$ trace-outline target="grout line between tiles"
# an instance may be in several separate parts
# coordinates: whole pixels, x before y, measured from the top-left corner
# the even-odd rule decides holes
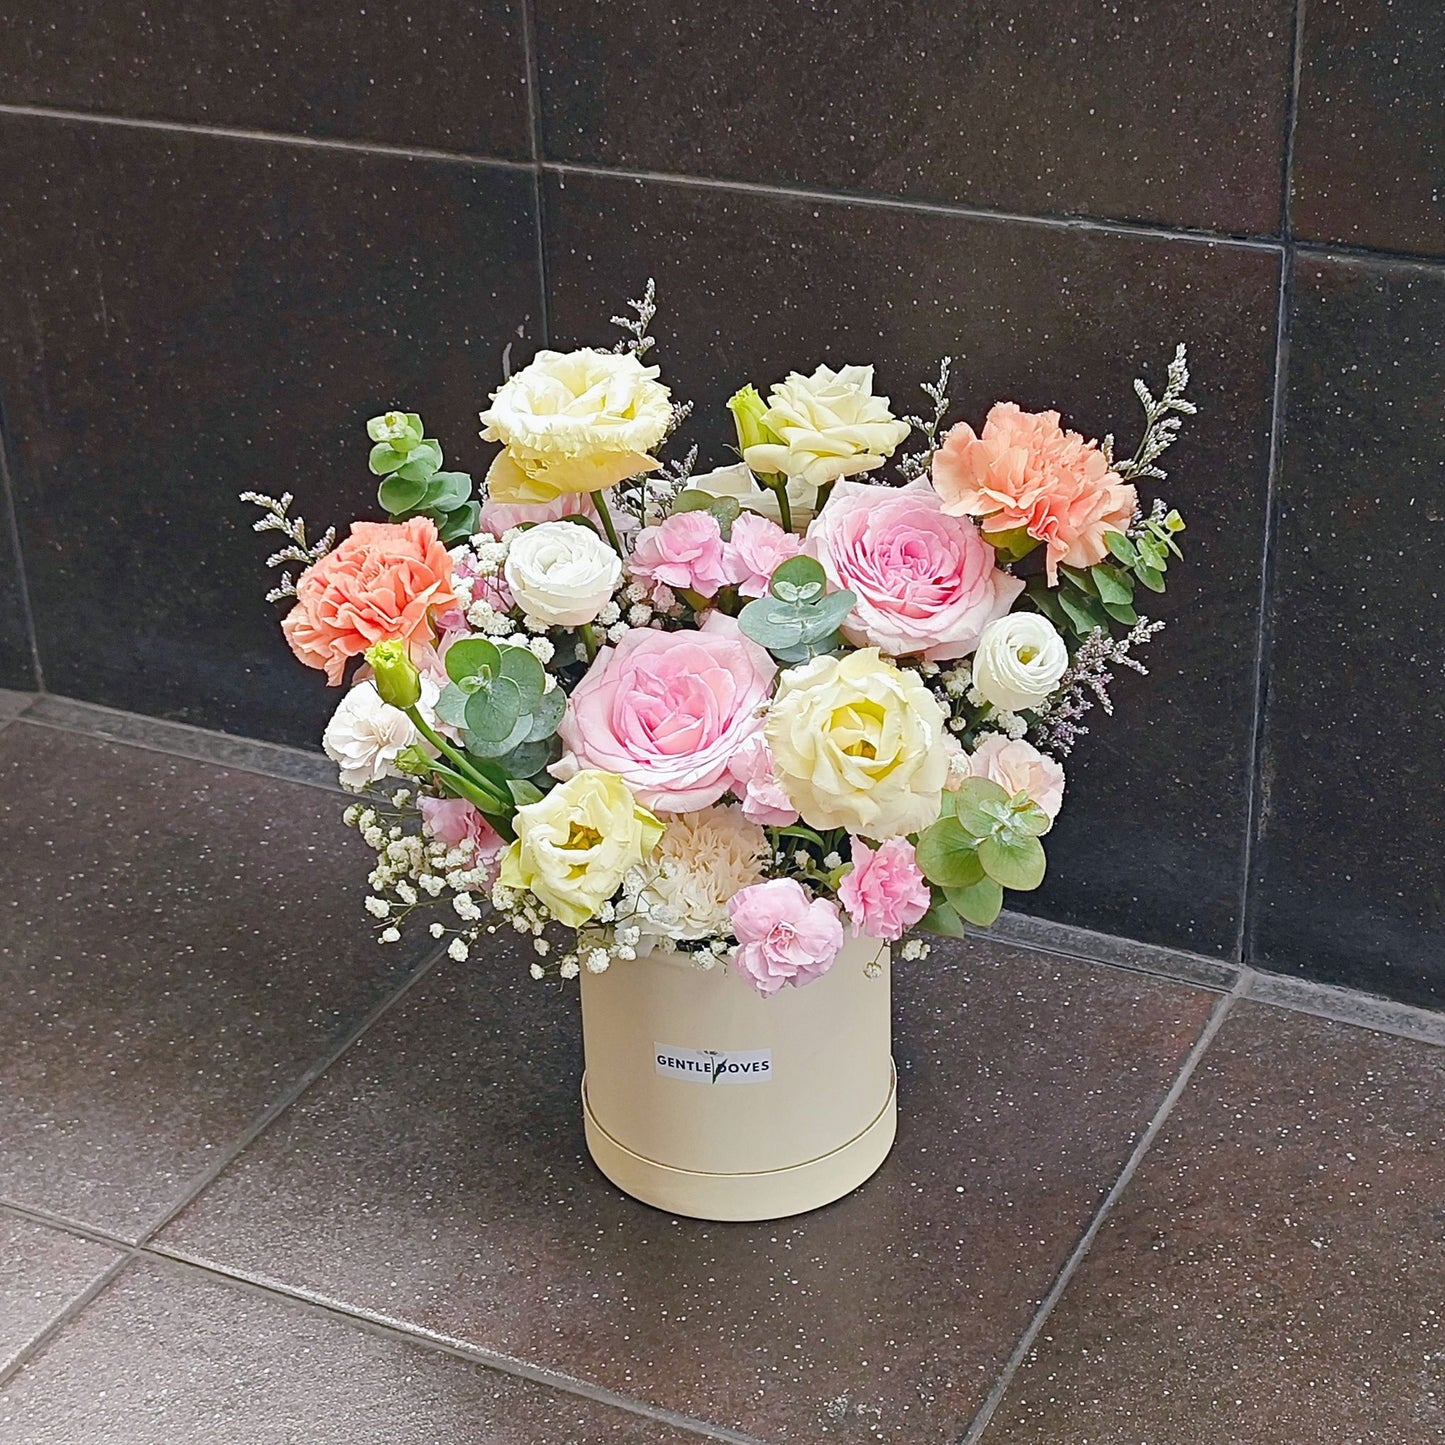
[[[1295,261],[1292,208],[1294,157],[1301,78],[1306,0],[1296,0],[1281,177],[1282,252],[1278,297],[1275,364],[1260,571],[1253,693],[1254,713],[1246,762],[1247,806],[1242,851],[1239,918],[1235,953],[1242,965],[1247,965],[1253,953],[1255,890],[1253,884],[1258,838],[1269,810],[1269,785],[1265,776],[1268,736],[1267,718],[1274,644],[1272,609],[1276,576],[1281,497],[1280,475],[1284,454]]]
[[[1123,1195],[1213,1042],[1233,1006],[1248,988],[1250,971],[1244,969],[1234,987],[1219,1000],[1178,1073],[1113,1184],[1025,1330],[958,1445],[975,1445],[982,1439],[993,1416],[1051,1314],[1086,1257],[1118,1200]]]
[[[544,348],[550,346],[550,300],[548,290],[541,164],[543,156],[540,77],[535,27],[534,5],[531,0],[520,0],[520,8],[524,71],[528,98],[528,135],[531,158],[534,229],[539,295],[541,343]]]
[[[176,1201],[139,1234],[139,1245],[147,1245],[207,1188],[272,1124],[295,1104],[306,1092],[434,969],[445,954],[445,945],[441,945],[410,972],[401,984],[375,1005],[325,1053],[318,1057],[280,1098],[237,1135],[221,1157],[196,1176],[191,1184],[184,1188]]]
[[[55,1315],[0,1368],[0,1390],[49,1344],[64,1328],[97,1298],[136,1257],[136,1251],[130,1246],[120,1246],[125,1252]]]
[[[653,1405],[581,1379],[533,1365],[525,1361],[307,1293],[302,1290],[269,1281],[262,1283],[211,1263],[203,1262],[158,1246],[148,1245],[136,1250],[137,1256],[184,1270],[198,1272],[231,1287],[279,1297],[337,1318],[354,1327],[420,1346],[560,1393],[619,1409],[631,1415],[691,1432],[703,1439],[737,1445],[769,1445],[759,1437]]]

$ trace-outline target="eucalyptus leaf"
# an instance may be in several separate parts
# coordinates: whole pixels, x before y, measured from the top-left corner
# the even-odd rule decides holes
[[[917,927],[940,936],[955,938],[962,938],[966,936],[966,931],[957,910],[945,899],[936,899],[927,911],[918,922]]]
[[[435,706],[435,715],[439,721],[450,726],[459,728],[465,725],[465,708],[470,696],[454,683],[450,683],[442,689]]]
[[[453,643],[446,652],[444,664],[449,677],[455,682],[478,675],[485,669],[493,678],[501,671],[501,655],[497,645],[483,638],[463,638]]]
[[[471,498],[473,486],[471,475],[463,472],[437,471],[428,480],[425,487],[425,495],[421,504],[428,512],[448,513],[458,508]]]
[[[501,655],[500,676],[516,683],[521,699],[522,711],[530,714],[543,694],[546,680],[546,675],[541,663],[529,649],[523,647],[502,645],[498,649]]]
[[[494,761],[500,760],[525,742],[530,725],[530,718],[524,714],[519,716],[511,731],[502,739],[487,739],[467,730],[464,734],[467,750],[482,758]]]
[[[946,899],[962,918],[978,927],[990,927],[997,919],[1002,909],[1003,890],[993,878],[985,877],[970,888],[946,890]]]
[[[988,779],[979,777],[970,777],[962,780],[954,794],[954,815],[960,827],[975,839],[989,836],[998,825],[1000,811],[1007,809],[1009,798],[1004,788]]]
[[[508,779],[508,788],[514,801],[518,807],[526,806],[540,801],[544,795],[538,787],[524,778],[518,779]]]
[[[494,744],[509,739],[522,721],[528,725],[516,740],[520,742],[530,728],[529,718],[524,713],[520,690],[513,679],[498,676],[486,689],[473,693],[468,700],[465,711],[465,727],[470,736],[485,744]],[[495,751],[489,751],[483,755],[498,755]]]
[[[815,619],[820,619],[818,626],[826,623],[825,631],[833,631],[839,628],[850,614],[857,601],[856,595],[849,590],[840,590],[822,598],[812,606],[811,611]]]
[[[531,724],[526,741],[533,742],[548,738],[555,731],[565,712],[566,696],[559,686],[548,692],[544,692],[532,708],[530,714]]]
[[[378,487],[378,502],[387,513],[394,517],[400,516],[414,509],[421,501],[426,491],[426,483],[409,480],[396,473],[385,478]]]
[[[781,597],[781,593],[777,590],[780,582],[796,588],[806,589],[816,585],[818,589],[817,595],[821,595],[822,588],[826,586],[827,576],[818,560],[805,556],[798,556],[781,563],[774,571],[770,580],[770,585],[774,596]]]
[[[978,857],[984,871],[1000,886],[1019,891],[1035,890],[1043,880],[1046,864],[1044,850],[1037,837],[1016,834],[1006,838],[992,837],[983,839],[978,846]]]

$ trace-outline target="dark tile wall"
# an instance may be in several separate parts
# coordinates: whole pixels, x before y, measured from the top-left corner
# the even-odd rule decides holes
[[[996,396],[1061,407],[1086,432],[1133,430],[1132,376],[1156,377],[1175,339],[1190,342],[1201,414],[1177,450],[1169,498],[1191,515],[1190,562],[1161,612],[1173,623],[1075,758],[1049,879],[1029,909],[1098,930],[1434,1000],[1442,982],[1431,835],[1442,809],[1438,725],[1429,700],[1441,663],[1435,556],[1445,310],[1445,111],[1440,8],[1428,0],[1167,0],[1111,6],[1056,0],[1031,17],[996,2],[690,5],[503,0],[415,7],[330,0],[297,9],[244,0],[211,17],[169,2],[129,15],[14,0],[0,63],[0,404],[42,672],[51,691],[285,742],[313,739],[331,699],[290,661],[258,596],[266,538],[248,538],[236,491],[293,489],[316,525],[356,512],[369,494],[358,423],[389,401],[421,409],[461,465],[481,463],[474,416],[503,356],[597,336],[622,298],[658,276],[662,361],[699,406],[690,433],[717,460],[726,391],[795,366],[869,358],[901,406],[943,351],[958,356],[957,411],[975,419]],[[21,587],[0,541],[0,685],[33,686]],[[1443,264],[1352,259],[1367,248]]]

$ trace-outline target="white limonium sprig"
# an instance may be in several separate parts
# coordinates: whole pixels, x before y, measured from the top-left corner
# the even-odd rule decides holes
[[[253,491],[243,491],[238,499],[261,508],[266,514],[252,524],[253,531],[260,533],[274,531],[283,533],[289,544],[267,558],[266,565],[270,568],[282,567],[289,563],[297,564],[303,572],[328,553],[336,542],[336,529],[332,526],[314,543],[307,543],[305,521],[299,516],[291,517],[289,510],[294,499],[288,491],[278,499]],[[290,570],[282,571],[278,584],[266,593],[265,600],[273,603],[296,595],[296,585]]]
[[[924,475],[939,444],[939,433],[950,404],[948,393],[953,358],[945,355],[940,362],[937,381],[921,383],[921,388],[933,404],[934,409],[931,418],[925,420],[911,414],[900,418],[923,436],[925,443],[923,448],[902,458],[899,469],[902,480],[910,481]]]
[[[1113,678],[1112,667],[1123,667],[1145,676],[1149,669],[1131,655],[1131,650],[1145,644],[1166,626],[1163,621],[1141,617],[1125,636],[1117,638],[1098,628],[1085,638],[1060,681],[1058,690],[1034,711],[1033,740],[1044,751],[1066,756],[1089,730],[1078,721],[1096,703],[1110,716],[1114,708],[1108,690]]]

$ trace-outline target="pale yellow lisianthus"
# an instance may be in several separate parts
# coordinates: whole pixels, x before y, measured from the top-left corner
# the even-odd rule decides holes
[[[629,477],[656,470],[659,464],[649,453],[662,442],[671,420],[670,392],[657,380],[658,368],[644,366],[635,355],[582,349],[567,353],[544,350],[492,395],[490,407],[481,414],[483,440],[503,442],[504,448],[494,460],[487,476],[488,495],[497,502],[534,504],[551,501],[561,494],[604,490]]]
[[[804,820],[817,829],[845,828],[849,833],[878,841],[915,832],[937,820],[949,766],[943,710],[914,671],[896,668],[872,647],[838,657],[824,656],[782,674],[765,729],[777,778]]]
[[[615,774],[598,770],[583,770],[536,802],[519,808],[513,821],[517,837],[503,856],[499,880],[505,887],[531,890],[563,924],[575,928],[586,922],[616,893],[625,874],[652,854],[663,832],[663,823],[637,802],[624,782]]]

